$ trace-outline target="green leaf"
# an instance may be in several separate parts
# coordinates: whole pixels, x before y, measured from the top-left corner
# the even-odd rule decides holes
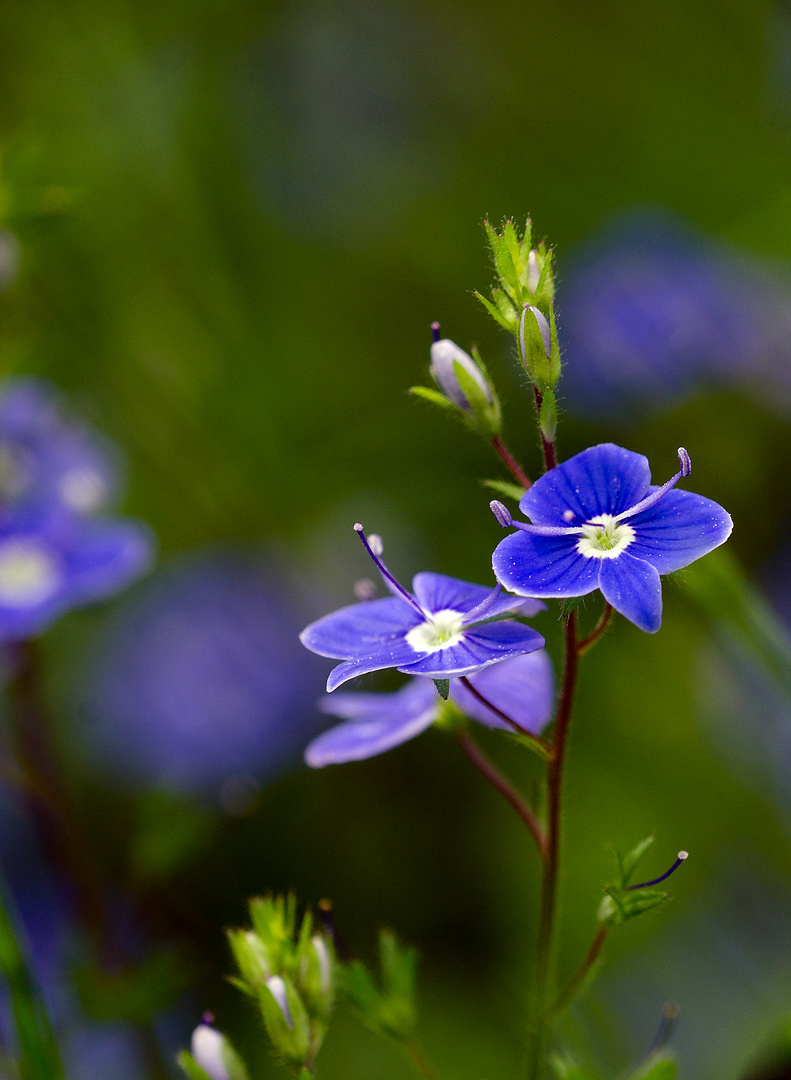
[[[518,319],[515,309],[511,309],[515,312],[512,319],[507,318],[500,310],[485,297],[477,291],[473,294],[481,303],[496,322],[509,332],[515,333],[518,323]]]
[[[417,950],[402,947],[392,931],[382,930],[380,934],[380,960],[382,975],[382,989],[378,988],[365,966],[359,960],[347,966],[343,975],[342,985],[344,991],[366,1025],[377,1034],[388,1036],[407,1043],[414,1033],[415,1019],[415,980],[417,961]]]
[[[570,1058],[556,1054],[553,1054],[549,1060],[550,1065],[554,1071],[557,1080],[589,1080],[590,1074],[584,1071]]]
[[[486,479],[481,482],[483,486],[519,503],[525,492],[525,488],[510,482],[497,479]]]
[[[138,823],[129,854],[131,869],[137,878],[147,880],[164,879],[176,869],[195,858],[210,841],[215,830],[215,822],[205,811],[169,793],[151,792],[144,798],[140,807]]]
[[[654,842],[654,836],[651,835],[639,842],[630,852],[623,856],[616,850],[615,854],[618,861],[621,877],[620,888],[625,888],[629,883],[631,877],[635,869],[645,853]]]
[[[444,701],[448,701],[449,691],[449,679],[435,679],[433,680],[439,695]]]
[[[672,1056],[663,1051],[654,1055],[635,1072],[630,1074],[627,1080],[674,1080],[677,1074],[677,1065]]]
[[[185,1051],[181,1051],[177,1057],[177,1063],[190,1080],[213,1080],[195,1061],[191,1054]]]
[[[230,1080],[249,1080],[249,1075],[246,1066],[230,1042],[227,1037],[223,1036],[224,1040],[221,1050],[221,1056]]]
[[[51,1028],[45,1005],[28,963],[26,951],[16,927],[17,921],[12,912],[11,901],[4,882],[0,877],[0,969],[9,989],[20,1058],[19,1062],[20,1080],[65,1080],[63,1068]]]
[[[430,402],[446,411],[448,411],[463,415],[463,410],[439,391],[427,387],[419,386],[414,386],[410,388],[409,393]]]

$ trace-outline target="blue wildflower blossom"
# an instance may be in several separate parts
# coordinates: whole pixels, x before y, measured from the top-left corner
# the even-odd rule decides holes
[[[58,506],[75,513],[94,513],[107,507],[119,486],[119,461],[113,447],[95,433],[65,417],[54,388],[40,379],[22,378],[8,381],[0,395],[0,496],[5,505],[50,507]]]
[[[520,529],[501,542],[492,555],[496,578],[509,590],[529,597],[578,597],[599,588],[612,607],[645,631],[655,633],[661,625],[662,601],[660,576],[683,568],[723,543],[732,531],[732,518],[715,502],[687,491],[671,490],[692,470],[689,456],[683,448],[678,451],[682,469],[661,488],[651,484],[649,461],[643,456],[612,444],[602,444],[586,450],[543,475],[523,496],[519,506],[533,524],[514,521],[502,502],[491,503],[499,524]]]
[[[314,768],[373,757],[414,738],[440,718],[444,706],[431,682],[423,678],[414,678],[395,693],[344,693],[326,696],[319,704],[321,711],[347,720],[325,732],[309,744],[305,752],[305,763]],[[554,696],[552,667],[546,651],[542,650],[482,669],[468,680],[478,693],[499,710],[513,719],[514,725],[537,736],[551,719]],[[449,697],[452,703],[467,716],[486,726],[511,730],[508,724],[478,698],[458,679],[450,684]]]
[[[108,596],[126,587],[149,568],[154,545],[149,530],[139,522],[119,520],[94,521],[60,512],[47,514],[33,513],[8,513],[0,516],[0,641],[24,640],[41,632],[65,611]]]
[[[392,667],[402,672],[440,680],[468,676],[492,664],[542,648],[545,640],[531,628],[500,616],[535,614],[545,606],[536,600],[526,603],[521,597],[503,596],[499,584],[493,590],[439,574],[420,572],[413,580],[413,594],[399,584],[381,560],[382,546],[379,536],[365,537],[361,524],[354,527],[393,595],[345,607],[309,625],[300,636],[303,645],[315,653],[344,661],[331,671],[326,688],[330,692],[357,675]]]

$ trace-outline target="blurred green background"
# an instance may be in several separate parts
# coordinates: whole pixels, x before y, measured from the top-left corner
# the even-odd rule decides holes
[[[0,40],[0,217],[21,243],[19,277],[0,296],[0,364],[4,373],[43,375],[67,391],[75,409],[120,444],[129,459],[128,511],[153,525],[164,559],[211,545],[258,544],[287,564],[318,614],[352,598],[353,580],[370,573],[350,527],[357,519],[384,536],[391,565],[404,578],[424,567],[484,582],[499,533],[478,478],[501,475],[486,446],[406,394],[426,374],[430,320],[465,348],[478,342],[505,400],[507,438],[533,475],[540,469],[529,403],[505,339],[470,295],[492,281],[480,220],[532,214],[538,233],[556,246],[562,340],[564,266],[569,255],[614,214],[640,205],[666,208],[706,235],[776,261],[791,260],[791,16],[784,4],[666,0],[661,6],[626,3],[319,2],[34,0],[3,4]],[[436,731],[378,760],[311,773],[296,767],[265,785],[244,813],[227,813],[214,801],[115,783],[92,766],[73,690],[125,601],[67,617],[43,640],[62,751],[91,850],[111,896],[134,895],[153,940],[184,947],[186,991],[160,1025],[146,1075],[158,1076],[206,1007],[257,1061],[260,1078],[286,1075],[269,1058],[252,1012],[222,978],[231,968],[221,928],[244,921],[248,894],[293,887],[306,902],[329,896],[354,951],[373,956],[378,925],[391,925],[422,950],[421,1034],[441,1076],[461,1080],[517,1078],[538,879],[538,863],[517,821]],[[776,719],[784,743],[783,699],[729,629],[701,611],[683,582],[665,584],[665,626],[655,639],[620,621],[585,665],[570,758],[561,963],[569,970],[589,943],[601,888],[613,869],[606,843],[629,846],[653,829],[657,874],[685,847],[693,856],[672,884],[675,903],[613,935],[602,978],[569,1019],[567,1034],[613,1076],[646,1053],[667,1000],[682,1004],[676,1043],[686,1078],[744,1079],[781,1051],[791,1009],[791,801],[781,749],[750,759],[756,701]],[[609,437],[647,454],[660,481],[675,470],[675,446],[686,445],[696,465],[692,488],[723,503],[736,518],[732,548],[758,583],[780,565],[791,511],[791,415],[729,388],[688,395],[634,423],[629,411],[609,422],[563,416],[559,445],[563,457]],[[342,1012],[322,1054],[323,1076],[348,1080],[407,1078],[410,1067]],[[531,775],[518,751],[484,740],[514,778]],[[557,655],[555,612],[536,621]]]

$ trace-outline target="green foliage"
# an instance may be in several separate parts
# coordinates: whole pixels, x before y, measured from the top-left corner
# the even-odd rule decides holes
[[[672,1056],[665,1051],[661,1051],[653,1055],[636,1071],[630,1074],[627,1080],[674,1080],[677,1073],[677,1066]]]
[[[486,220],[484,225],[498,281],[491,291],[493,304],[479,293],[474,294],[494,319],[515,336],[524,304],[533,304],[547,316],[554,293],[554,281],[552,271],[552,253],[543,243],[532,248],[532,225],[529,218],[521,237],[511,220],[504,221],[499,232]]]
[[[130,868],[137,878],[148,881],[166,878],[199,855],[211,841],[215,832],[214,822],[208,813],[197,805],[185,801],[166,791],[151,791],[141,801],[138,812],[138,822],[129,853]]]
[[[486,479],[482,481],[482,485],[496,492],[506,498],[519,502],[524,494],[525,489],[516,484],[498,479]]]
[[[195,1061],[191,1054],[185,1051],[181,1051],[177,1057],[177,1063],[189,1078],[189,1080],[213,1080]]]
[[[415,1025],[415,980],[418,957],[416,949],[402,947],[393,931],[381,930],[380,938],[381,988],[377,984],[362,962],[354,961],[343,971],[343,989],[364,1023],[377,1034],[391,1037],[406,1044],[413,1036]]]
[[[24,945],[16,927],[17,920],[12,913],[10,899],[4,882],[0,877],[0,971],[9,989],[19,1052],[19,1080],[65,1080],[63,1068],[51,1028],[45,1004],[31,972]]]
[[[571,1058],[557,1054],[553,1054],[549,1059],[549,1063],[555,1074],[556,1080],[592,1080],[592,1074],[586,1071],[582,1068]]]
[[[615,852],[619,870],[619,877],[617,883],[607,886],[597,914],[598,921],[604,925],[615,926],[640,915],[666,902],[670,897],[663,891],[647,888],[629,890],[629,882],[633,873],[643,856],[654,841],[654,836],[649,836],[636,845],[631,851],[624,855]]]

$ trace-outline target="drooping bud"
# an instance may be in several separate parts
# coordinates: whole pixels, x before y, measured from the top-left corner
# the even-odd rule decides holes
[[[470,355],[449,339],[445,338],[433,342],[430,349],[431,361],[430,371],[437,384],[447,397],[457,405],[469,412],[476,412],[476,398],[481,395],[487,404],[491,404],[493,400],[492,392],[485,377]],[[478,391],[477,395],[473,394],[470,401],[469,386],[471,379]]]
[[[205,1023],[201,1023],[194,1031],[191,1040],[191,1053],[196,1064],[213,1080],[232,1080],[223,1058],[223,1050],[227,1041],[219,1031]]]

